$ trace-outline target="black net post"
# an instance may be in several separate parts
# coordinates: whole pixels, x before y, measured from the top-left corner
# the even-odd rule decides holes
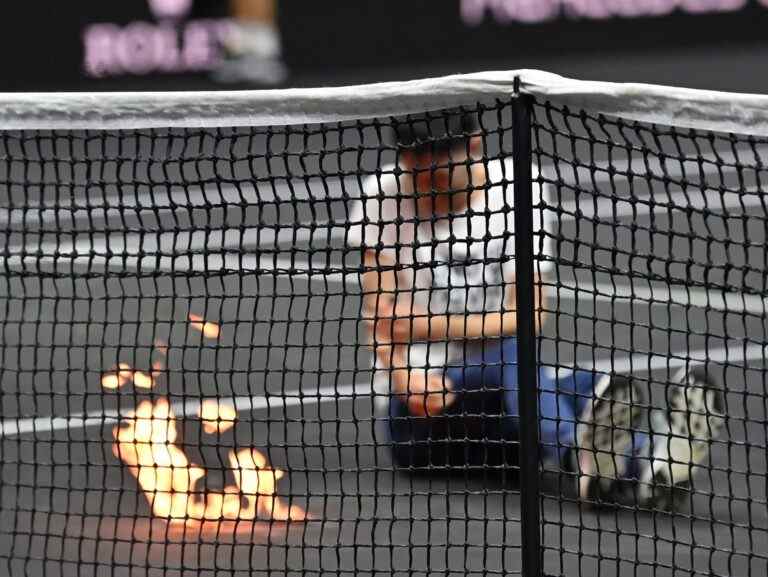
[[[517,94],[512,103],[513,122],[514,202],[515,237],[516,302],[518,362],[520,441],[520,472],[522,548],[522,574],[526,577],[540,577],[542,573],[542,554],[540,540],[539,479],[539,422],[535,319],[534,279],[533,204],[531,125],[531,98]]]

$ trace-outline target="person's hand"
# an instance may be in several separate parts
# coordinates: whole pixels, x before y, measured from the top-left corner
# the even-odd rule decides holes
[[[377,341],[382,342],[400,344],[406,344],[424,337],[419,329],[428,322],[424,311],[413,305],[411,299],[401,296],[396,298],[392,295],[378,295],[375,329],[375,334]]]
[[[407,305],[402,297],[399,300],[392,295],[384,294],[378,295],[376,313],[375,332],[376,340],[380,342],[391,343],[409,343],[411,340],[411,332],[408,321],[408,318],[404,318],[404,310]]]
[[[508,284],[505,291],[504,300],[504,310],[508,312],[516,311],[517,307],[517,285],[513,282]]]

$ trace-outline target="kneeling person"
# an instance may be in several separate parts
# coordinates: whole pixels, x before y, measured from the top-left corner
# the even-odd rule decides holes
[[[391,392],[389,424],[394,457],[399,465],[416,469],[436,467],[487,467],[508,464],[518,437],[518,401],[512,163],[504,159],[484,159],[482,139],[476,135],[477,118],[472,114],[456,110],[410,118],[395,125],[398,162],[366,180],[362,197],[350,215],[349,241],[364,248],[363,310],[375,356],[377,374],[387,379]],[[615,498],[631,479],[641,500],[657,506],[670,507],[675,488],[688,484],[694,465],[706,459],[707,450],[690,450],[691,443],[669,443],[669,439],[690,438],[692,429],[714,436],[722,423],[722,393],[698,371],[680,373],[667,415],[655,414],[654,436],[638,432],[646,394],[632,379],[585,371],[555,371],[542,367],[539,371],[540,432],[542,457],[575,474],[575,487],[582,499]],[[545,286],[536,282],[537,324],[543,322],[540,303],[546,297]],[[533,217],[537,233],[546,232],[549,220],[539,210]],[[547,252],[544,239],[551,235],[538,234],[540,254]],[[534,187],[534,206],[541,200],[541,187]],[[546,261],[536,263],[540,273]],[[672,418],[682,412],[687,418]]]

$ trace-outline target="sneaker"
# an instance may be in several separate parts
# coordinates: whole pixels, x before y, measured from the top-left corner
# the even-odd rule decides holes
[[[604,501],[616,501],[621,490],[621,481],[625,478],[633,452],[633,434],[639,424],[644,404],[644,395],[631,379],[623,376],[613,376],[605,375],[596,384],[593,397],[583,411],[578,422],[576,432],[577,450],[575,454],[579,498],[583,501],[598,504]]]
[[[679,507],[689,494],[692,477],[696,471],[709,457],[712,441],[719,437],[725,425],[725,401],[722,389],[708,377],[702,366],[688,371],[680,370],[667,390],[667,407],[663,410],[652,410],[650,417],[650,432],[647,445],[637,457],[638,475],[638,495],[641,505],[669,511]]]

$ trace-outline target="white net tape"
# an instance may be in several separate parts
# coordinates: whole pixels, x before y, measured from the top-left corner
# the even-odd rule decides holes
[[[518,79],[522,92],[546,99],[556,100],[559,104],[639,121],[706,130],[768,136],[768,96],[730,93],[631,83],[625,84],[574,80],[538,70],[521,70],[502,72],[487,72],[430,79],[346,87],[226,92],[197,92],[0,94],[0,129],[127,129],[286,125],[354,120],[442,109],[510,96]]]

